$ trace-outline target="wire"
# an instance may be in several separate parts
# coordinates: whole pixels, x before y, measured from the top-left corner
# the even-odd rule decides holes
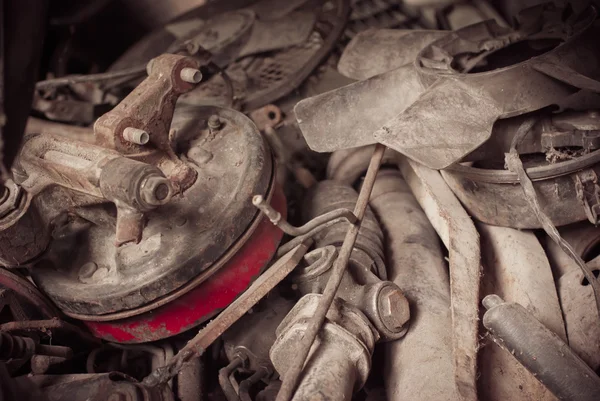
[[[526,137],[535,123],[535,119],[531,118],[522,123],[513,139],[509,153],[505,157],[506,163],[509,169],[517,174],[525,197],[541,224],[543,229],[552,240],[559,245],[562,250],[575,261],[592,287],[596,303],[597,311],[600,315],[600,283],[595,277],[584,261],[568,242],[564,240],[551,220],[543,211],[536,193],[534,186],[525,169],[516,148],[521,141]]]

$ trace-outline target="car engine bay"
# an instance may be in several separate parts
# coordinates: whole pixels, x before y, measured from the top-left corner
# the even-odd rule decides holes
[[[0,399],[64,401],[287,401],[600,400],[600,86],[600,3],[591,1],[439,0],[149,0],[0,0]]]

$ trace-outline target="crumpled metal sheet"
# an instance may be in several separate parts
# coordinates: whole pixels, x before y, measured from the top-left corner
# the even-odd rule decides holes
[[[380,142],[431,168],[442,169],[460,160],[490,138],[493,124],[498,119],[519,115],[563,102],[584,88],[594,90],[600,51],[597,39],[598,28],[591,25],[596,13],[591,11],[575,25],[567,26],[556,21],[558,10],[549,5],[524,11],[518,30],[504,28],[491,21],[476,24],[449,34],[431,44],[421,51],[414,66],[407,65],[341,89],[299,102],[295,110],[300,127],[309,146],[315,151],[326,152]],[[539,56],[504,67],[478,73],[469,73],[484,57],[515,43],[538,38],[564,40],[562,44]],[[464,53],[471,53],[473,59],[464,59]],[[581,62],[582,53],[586,59],[585,63]],[[541,24],[547,24],[545,29],[540,28]],[[371,131],[376,124],[379,128]]]

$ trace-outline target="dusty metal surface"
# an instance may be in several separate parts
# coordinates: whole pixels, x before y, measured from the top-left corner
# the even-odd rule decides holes
[[[319,340],[306,363],[291,400],[311,400],[316,393],[329,400],[341,400],[350,399],[353,393],[364,385],[370,369],[370,358],[377,336],[365,316],[356,308],[336,297],[319,332]],[[292,374],[290,363],[301,352],[301,348],[312,317],[316,313],[324,295],[318,294],[309,294],[302,297],[277,328],[278,337],[270,352],[271,360],[285,382],[288,375]]]
[[[414,195],[433,225],[449,253],[450,288],[451,300],[453,361],[455,380],[459,398],[465,400],[477,400],[476,382],[477,368],[479,297],[481,266],[481,252],[478,234],[472,221],[439,173],[403,157],[399,156],[399,167]]]
[[[140,307],[177,289],[208,268],[245,232],[255,215],[252,205],[236,199],[247,199],[255,193],[266,193],[270,185],[271,160],[263,140],[247,118],[233,111],[213,108],[191,108],[181,112],[174,125],[179,135],[190,140],[188,155],[197,147],[213,155],[202,167],[202,174],[193,186],[186,191],[184,197],[176,196],[156,214],[148,213],[140,245],[129,244],[116,248],[105,238],[111,238],[110,226],[94,225],[77,238],[67,236],[55,241],[50,253],[36,269],[35,278],[38,284],[53,296],[63,309],[70,313],[81,315],[100,315]],[[89,261],[106,270],[89,283],[82,283],[77,273]],[[75,241],[89,249],[67,265],[64,256]],[[206,122],[213,113],[223,120],[223,127],[213,135],[206,127]],[[209,245],[210,250],[200,253],[195,249],[202,244]],[[215,237],[211,228],[221,231],[224,226],[231,229]],[[163,262],[156,264],[153,257],[160,254]],[[198,229],[203,235],[187,235]],[[142,270],[148,278],[140,280]],[[239,152],[230,152],[229,149],[244,149]],[[114,274],[120,277],[118,281],[113,280]],[[152,275],[153,269],[161,275]],[[56,271],[52,266],[61,268]]]
[[[541,382],[560,399],[567,400],[596,400],[600,395],[600,379],[596,373],[567,346],[560,338],[532,316],[525,308],[518,304],[505,302],[496,295],[489,295],[484,298],[483,303],[487,310],[483,318],[483,324],[492,334],[497,344],[511,354],[531,372]]]
[[[600,200],[597,171],[600,142],[599,26],[595,9],[587,1],[554,2],[399,0],[231,0],[206,3],[156,27],[143,15],[164,8],[164,19],[176,11],[172,1],[143,10],[127,10],[127,3],[96,0],[85,6],[63,2],[52,3],[28,134],[12,176],[0,186],[0,286],[0,399],[61,399],[251,401],[326,400],[552,400],[595,396],[600,353],[598,313],[600,235],[597,228]],[[490,315],[507,305],[535,318],[524,325]],[[514,345],[514,356],[491,343],[501,335]],[[480,300],[485,294],[498,294],[510,303],[487,298],[482,309]],[[331,156],[310,150],[336,150]],[[3,97],[4,105],[20,103]],[[495,334],[480,329],[494,325]]]
[[[410,303],[412,317],[408,331],[402,339],[385,344],[384,381],[388,400],[418,400],[457,399],[458,395],[453,370],[452,333],[448,328],[452,323],[450,308],[450,287],[447,269],[437,235],[398,170],[381,170],[376,179],[370,204],[386,234],[385,247],[389,279],[398,285]],[[435,380],[423,380],[434,376]]]
[[[307,245],[301,244],[279,259],[253,283],[251,287],[232,303],[216,318],[211,321],[170,360],[165,366],[158,369],[144,379],[146,386],[154,387],[167,382],[180,371],[183,365],[192,358],[202,355],[207,348],[226,330],[287,276],[297,265],[308,249]]]
[[[295,109],[298,121],[309,146],[314,150],[323,152],[380,142],[432,168],[441,169],[455,163],[489,139],[493,124],[496,120],[525,113],[563,102],[567,98],[582,89],[595,87],[594,80],[570,78],[564,71],[571,71],[570,77],[594,76],[594,68],[587,68],[598,63],[593,59],[595,30],[591,27],[594,16],[588,13],[573,26],[555,26],[544,32],[542,21],[549,16],[544,11],[560,13],[559,9],[548,6],[531,9],[521,16],[521,25],[515,30],[501,27],[490,21],[472,25],[447,35],[424,48],[419,54],[415,64],[397,69],[336,91],[299,102]],[[478,63],[512,44],[523,43],[536,36],[565,43],[539,54],[535,52],[521,53],[525,60],[503,60],[499,63],[493,61],[477,70]],[[403,97],[387,105],[376,106],[368,99],[381,94],[377,88],[393,87],[396,93],[402,93]],[[581,51],[590,53],[591,60],[583,66],[577,60]],[[322,122],[327,122],[328,135],[321,135]],[[373,123],[379,123],[378,129],[372,130]],[[504,89],[513,88],[514,94]],[[354,129],[343,129],[344,125]]]

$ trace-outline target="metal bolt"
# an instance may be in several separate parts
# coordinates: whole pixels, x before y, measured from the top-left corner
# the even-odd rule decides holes
[[[485,297],[482,301],[482,303],[487,310],[488,310],[496,306],[498,306],[504,303],[504,300],[499,296],[495,294],[490,294]]]
[[[379,314],[382,322],[389,330],[396,331],[403,329],[410,318],[410,313],[409,304],[407,300],[400,289],[391,285],[383,288],[381,290],[378,297]]]
[[[218,130],[221,126],[221,122],[219,116],[215,115],[211,115],[208,120],[208,127],[211,132],[215,130]]]
[[[123,134],[123,139],[131,143],[140,145],[144,145],[148,143],[150,138],[149,134],[145,130],[129,127],[124,129]]]
[[[195,84],[199,83],[202,79],[202,74],[200,70],[192,68],[183,68],[180,73],[180,76],[183,81],[190,83]]]
[[[168,203],[172,196],[172,189],[169,180],[164,177],[156,175],[150,175],[143,183],[140,190],[140,196],[145,203],[151,206],[159,206]]]
[[[85,282],[90,280],[98,268],[97,264],[94,262],[88,262],[81,266],[79,270],[79,277],[80,281]]]

